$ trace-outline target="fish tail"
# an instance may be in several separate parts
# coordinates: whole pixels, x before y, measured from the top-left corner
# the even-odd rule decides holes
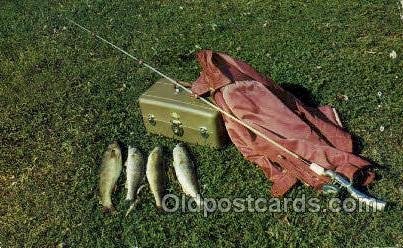
[[[132,203],[127,211],[125,215],[126,218],[133,209],[134,209],[135,205],[135,203]]]
[[[198,196],[194,197],[194,199],[196,203],[198,208],[203,209],[204,205],[204,201],[201,197],[200,195],[196,195]]]
[[[112,206],[103,206],[102,211],[103,213],[108,214],[115,212],[115,208]]]
[[[136,207],[140,200],[138,197],[130,206],[125,215],[126,218],[132,210]]]
[[[163,207],[160,205],[156,205],[156,208],[158,213],[162,213],[165,212]]]
[[[132,186],[129,187],[129,185],[127,185],[127,191],[125,199],[127,201],[132,201],[134,198],[134,194]]]

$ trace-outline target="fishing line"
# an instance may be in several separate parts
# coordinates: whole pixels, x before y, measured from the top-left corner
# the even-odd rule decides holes
[[[137,61],[139,64],[144,66],[173,83],[187,92],[193,95],[192,91],[182,85],[175,80],[161,72],[155,68],[144,62],[140,59],[131,54],[119,47],[81,25],[70,19],[65,18],[70,22],[89,33],[97,38],[110,45],[116,49],[120,51],[129,57]],[[202,97],[197,98],[202,101],[211,107],[240,124],[247,128],[251,131],[260,136],[277,147],[295,158],[300,160],[309,166],[311,164],[305,160],[298,155],[287,149],[262,133],[249,125],[240,120],[231,114],[220,108],[215,105]]]

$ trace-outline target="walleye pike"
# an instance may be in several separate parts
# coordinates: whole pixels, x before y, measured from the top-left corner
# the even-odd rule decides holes
[[[194,166],[191,160],[190,160],[188,152],[184,144],[180,143],[173,149],[173,164],[176,176],[181,186],[184,193],[189,196],[193,198],[199,207],[203,206],[202,205],[202,201],[200,197],[199,189],[197,180]]]
[[[129,201],[133,201],[137,196],[137,191],[139,188],[145,173],[144,163],[144,159],[139,149],[129,146],[128,151],[128,155],[127,159],[125,163],[126,171],[126,182],[125,187],[127,190],[127,192],[125,200]]]
[[[150,186],[151,191],[154,196],[157,208],[161,209],[162,202],[162,198],[164,193],[165,175],[164,167],[162,159],[162,149],[159,147],[155,147],[151,152],[148,158],[146,169],[146,176]]]
[[[110,144],[104,154],[101,167],[99,186],[100,200],[101,205],[102,204],[103,208],[103,212],[113,212],[114,208],[112,203],[111,196],[122,169],[122,162],[121,151],[119,146],[117,142],[113,142],[115,143]]]

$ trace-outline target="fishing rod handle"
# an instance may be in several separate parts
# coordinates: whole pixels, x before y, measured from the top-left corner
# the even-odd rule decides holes
[[[356,199],[360,202],[364,204],[374,208],[378,210],[384,210],[385,206],[386,206],[386,202],[383,201],[367,195],[362,192],[358,191],[358,190],[351,186],[349,187],[347,187],[348,192],[350,193],[352,197]]]
[[[366,205],[374,208],[378,210],[384,210],[385,206],[386,206],[386,202],[377,199],[373,197],[369,196],[353,187],[351,182],[336,172],[329,170],[328,170],[324,173],[327,175],[337,182],[343,187],[345,187],[352,197],[356,199],[360,202]]]

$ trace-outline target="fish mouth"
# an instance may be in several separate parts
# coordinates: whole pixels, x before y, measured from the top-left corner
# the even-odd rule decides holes
[[[129,146],[128,149],[128,154],[131,155],[135,154],[138,150],[136,147]]]
[[[177,148],[181,148],[185,147],[185,144],[182,142],[181,142],[177,144],[176,147]]]
[[[110,150],[116,150],[120,149],[120,147],[117,141],[115,141],[109,145],[108,148]]]
[[[178,143],[173,150],[173,152],[174,154],[179,152],[186,151],[186,146],[185,144],[181,142],[182,143]]]
[[[155,152],[161,152],[162,150],[163,149],[159,146],[156,147],[152,150]]]

